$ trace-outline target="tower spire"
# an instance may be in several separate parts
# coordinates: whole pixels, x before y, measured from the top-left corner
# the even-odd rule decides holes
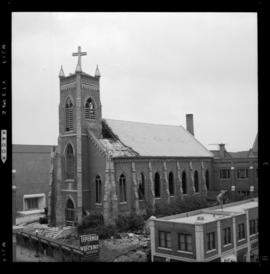
[[[85,52],[81,52],[81,48],[82,47],[78,46],[78,52],[74,53],[72,53],[72,56],[78,56],[78,63],[76,67],[76,70],[74,71],[78,72],[82,72],[81,63],[81,56],[84,56],[88,54]]]
[[[65,77],[62,65],[61,64],[61,68],[59,73],[59,77]]]
[[[98,78],[101,76],[100,73],[98,66],[99,65],[97,65],[95,73],[95,77],[99,77]]]

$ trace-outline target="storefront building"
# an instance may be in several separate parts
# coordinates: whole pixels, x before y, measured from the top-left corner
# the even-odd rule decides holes
[[[233,262],[256,262],[258,258],[258,198],[247,200],[224,205],[223,208],[218,207],[214,207],[161,218],[152,217],[150,228],[151,234],[151,261],[158,261],[199,262]]]

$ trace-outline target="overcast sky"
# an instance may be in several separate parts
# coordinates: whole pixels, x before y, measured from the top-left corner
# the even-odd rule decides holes
[[[98,63],[101,75],[101,98],[103,118],[185,126],[185,115],[193,112],[195,137],[209,149],[217,149],[212,144],[224,142],[228,151],[248,150],[253,145],[258,129],[257,66],[257,13],[52,13],[22,13],[14,12],[12,16],[12,72],[13,144],[39,144],[56,145],[58,136],[59,72],[62,64],[66,75],[75,72],[78,57],[72,57],[72,53],[77,51],[79,44],[88,55],[82,57],[82,70],[93,76]]]

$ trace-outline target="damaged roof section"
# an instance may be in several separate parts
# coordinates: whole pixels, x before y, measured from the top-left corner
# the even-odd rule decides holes
[[[117,136],[113,133],[111,129],[108,125],[105,120],[102,120],[102,132],[103,138],[98,140],[106,150],[108,152],[109,152],[112,157],[126,157],[139,156],[139,154],[131,148],[127,146],[125,146]]]
[[[103,138],[96,138],[94,134],[92,132],[89,123],[86,123],[87,127],[88,136],[101,152],[106,153],[112,157],[129,157],[138,156],[139,154],[131,148],[127,146],[126,146],[119,140],[117,136],[113,134],[113,133],[103,120],[102,122],[102,134]]]
[[[89,136],[102,151],[108,153],[112,157],[133,157],[135,156],[148,157],[213,157],[213,154],[202,145],[197,139],[181,126],[174,126],[150,124],[138,122],[123,121],[108,119],[102,119],[102,134],[103,138],[96,138],[91,132],[90,126],[88,129]]]
[[[213,157],[213,154],[208,150],[187,131],[181,126],[174,126],[150,124],[138,122],[122,121],[109,119],[105,119],[103,122],[103,137],[114,140],[118,140],[122,147],[123,148],[127,148],[128,153],[138,153],[134,155],[146,156],[163,157],[161,156],[172,157]],[[119,151],[117,141],[114,144],[117,152]]]
[[[111,139],[107,139],[103,138],[104,139],[98,139],[98,140],[106,150],[112,157],[127,157],[138,156],[139,154],[131,149],[125,146],[118,140]]]

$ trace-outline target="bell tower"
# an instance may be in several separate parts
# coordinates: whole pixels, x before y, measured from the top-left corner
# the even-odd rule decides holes
[[[90,193],[87,195],[88,171],[89,167],[87,162],[88,156],[88,138],[87,131],[91,130],[97,139],[102,137],[102,117],[99,86],[100,80],[100,73],[97,65],[94,77],[82,71],[81,57],[88,54],[81,51],[80,45],[77,52],[71,55],[79,58],[78,60],[75,72],[65,76],[62,65],[59,73],[60,87],[59,122],[58,153],[57,169],[58,173],[57,182],[58,188],[56,214],[57,223],[76,224],[81,220],[83,209],[88,207],[87,205]]]

